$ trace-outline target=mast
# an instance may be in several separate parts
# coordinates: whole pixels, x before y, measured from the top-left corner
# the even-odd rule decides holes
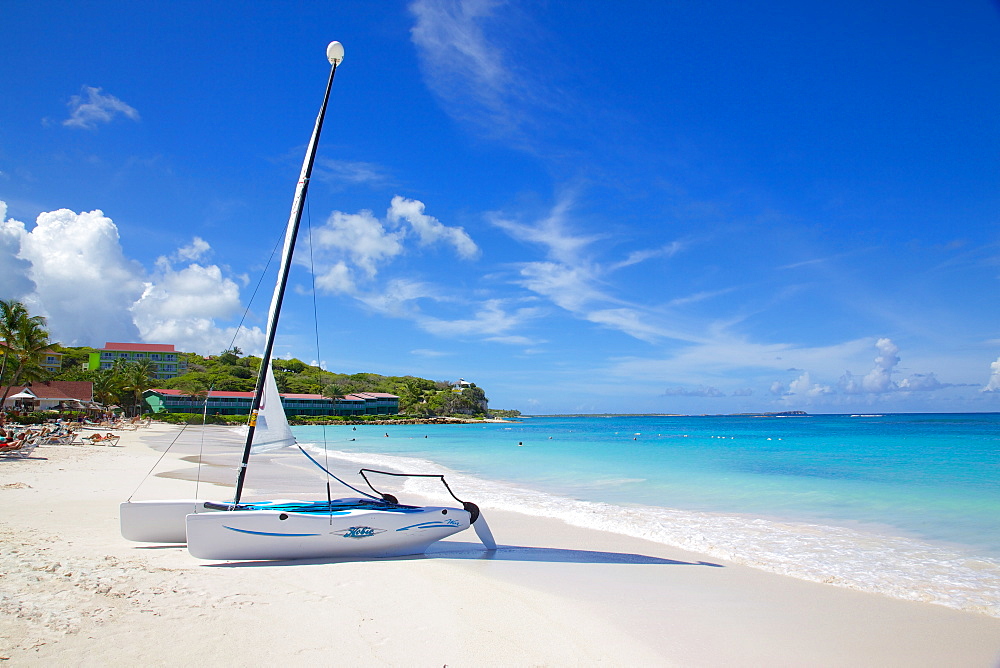
[[[270,367],[276,331],[302,212],[302,207],[307,191],[320,135],[332,86],[338,65],[342,62],[344,54],[343,46],[335,40],[328,45],[326,52],[331,68],[325,93],[306,152],[294,196],[287,226],[278,278],[272,298],[269,312],[264,350],[251,407],[247,436],[241,464],[239,469],[233,506],[240,502],[258,414],[262,400],[267,372]]]

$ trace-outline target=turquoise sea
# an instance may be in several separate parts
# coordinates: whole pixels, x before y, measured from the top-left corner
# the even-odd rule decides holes
[[[515,422],[466,425],[420,425],[293,428],[298,440],[341,460],[342,469],[361,466],[412,472],[444,471],[457,495],[481,505],[559,518],[574,524],[641,537],[794,576],[1000,616],[1000,414],[891,414],[770,417],[730,416],[613,416],[529,417]]]

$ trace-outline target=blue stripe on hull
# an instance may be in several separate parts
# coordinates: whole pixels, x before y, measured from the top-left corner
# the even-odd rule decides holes
[[[417,524],[399,528],[395,531],[405,531],[411,529],[417,528],[421,529],[426,528],[455,528],[460,525],[453,523],[431,522],[425,522],[423,523]]]
[[[266,532],[246,530],[224,525],[224,528],[237,532],[256,535],[282,537],[305,537],[318,536],[323,534],[311,533],[282,533]]]

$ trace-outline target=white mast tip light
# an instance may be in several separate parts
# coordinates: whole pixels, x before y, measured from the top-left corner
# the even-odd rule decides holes
[[[326,52],[327,57],[331,65],[339,65],[342,61],[344,57],[344,49],[342,44],[338,41],[333,41],[328,46]]]

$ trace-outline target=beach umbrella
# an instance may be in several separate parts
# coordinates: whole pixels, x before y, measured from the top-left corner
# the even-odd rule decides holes
[[[32,399],[33,401],[37,397],[29,392],[23,390],[22,391],[7,398],[10,399]]]

